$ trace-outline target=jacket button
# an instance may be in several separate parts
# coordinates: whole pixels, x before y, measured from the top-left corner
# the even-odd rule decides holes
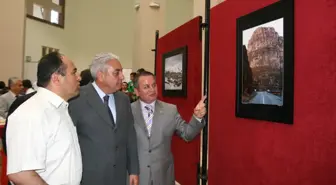
[[[115,168],[116,166],[114,163],[113,167]]]
[[[118,146],[116,146],[116,149],[118,149]]]
[[[151,150],[147,151],[150,153],[151,153]]]
[[[149,168],[150,168],[150,165],[146,166]]]

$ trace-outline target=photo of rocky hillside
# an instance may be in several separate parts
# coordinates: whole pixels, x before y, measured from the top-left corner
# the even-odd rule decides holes
[[[243,43],[242,52],[243,74],[242,103],[247,104],[265,104],[283,106],[283,75],[284,53],[284,49],[283,45],[284,41],[283,34],[283,18],[281,18],[243,31]]]
[[[182,90],[183,74],[183,69],[182,71],[183,63],[183,54],[179,54],[165,59],[165,69],[164,74],[165,82],[164,80],[165,89],[168,90]]]

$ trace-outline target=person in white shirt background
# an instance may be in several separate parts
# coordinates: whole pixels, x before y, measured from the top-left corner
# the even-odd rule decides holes
[[[79,94],[79,84],[80,78],[72,61],[56,52],[43,56],[38,65],[37,82],[39,87],[37,93],[25,102],[19,107],[9,116],[6,134],[7,152],[7,174],[10,181],[15,184],[34,185],[79,185],[82,174],[82,162],[80,149],[76,129],[68,113],[68,100]]]

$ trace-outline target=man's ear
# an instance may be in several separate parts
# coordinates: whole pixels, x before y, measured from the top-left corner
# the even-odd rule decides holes
[[[100,82],[104,81],[104,79],[105,77],[103,72],[99,71],[98,71],[96,75],[97,75],[96,78],[96,80]]]
[[[50,81],[51,82],[54,84],[60,84],[60,75],[55,73],[54,72],[51,76]]]

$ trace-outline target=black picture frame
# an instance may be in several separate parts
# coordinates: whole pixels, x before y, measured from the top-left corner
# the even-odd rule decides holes
[[[163,54],[162,61],[162,93],[164,97],[186,97],[187,95],[187,57],[188,51],[187,46],[183,46],[183,47],[178,48]]]
[[[237,46],[236,51],[237,56],[236,71],[236,108],[235,113],[236,117],[242,118],[262,120],[287,124],[293,124],[294,96],[294,0],[282,0],[244,16],[238,18],[236,23],[237,37]],[[283,35],[281,36],[281,30]]]

